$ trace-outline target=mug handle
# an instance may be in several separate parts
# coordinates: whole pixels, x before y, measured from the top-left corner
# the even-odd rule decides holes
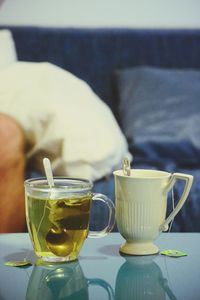
[[[99,231],[90,231],[88,235],[88,237],[93,238],[100,238],[105,236],[113,229],[115,222],[115,208],[113,203],[111,199],[110,199],[106,196],[102,194],[98,193],[97,194],[93,194],[92,200],[96,201],[100,201],[104,203],[108,206],[109,212],[108,223],[106,227],[103,230]]]
[[[114,298],[114,293],[113,289],[110,284],[108,284],[105,280],[96,278],[94,279],[87,279],[88,286],[91,285],[95,285],[99,286],[103,288],[107,291],[108,297],[109,300],[114,300],[115,296]]]
[[[166,188],[165,186],[164,193],[165,193],[169,192],[173,187],[178,179],[186,181],[185,182],[185,184],[184,189],[179,201],[174,209],[164,222],[160,227],[160,231],[167,231],[168,229],[168,225],[177,214],[179,212],[187,198],[191,188],[193,180],[193,176],[191,175],[179,173],[175,173],[173,174],[172,175],[169,183]]]

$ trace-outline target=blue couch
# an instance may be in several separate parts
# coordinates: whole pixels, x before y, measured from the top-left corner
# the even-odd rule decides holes
[[[125,118],[127,114],[122,114],[119,109],[120,103],[119,91],[116,85],[116,73],[127,68],[132,68],[140,66],[152,66],[150,67],[184,70],[190,69],[195,70],[200,69],[200,30],[173,30],[105,29],[82,29],[60,28],[18,27],[8,27],[12,32],[15,42],[19,60],[40,62],[47,61],[66,69],[87,82],[98,95],[109,105],[123,129],[123,121],[121,117]],[[133,164],[135,168],[147,168],[160,169],[172,172],[183,172],[194,175],[194,183],[188,199],[186,203],[175,219],[172,227],[172,231],[200,231],[200,165],[196,159],[192,159],[189,163],[184,160],[181,163],[181,154],[176,155],[179,159],[178,163],[174,159],[169,159],[164,155],[162,160],[162,152],[155,152],[159,154],[159,160],[148,156],[151,151],[146,151],[149,145],[145,144],[142,152],[136,143],[135,148],[130,146],[130,151],[132,151],[134,156]],[[104,178],[94,183],[94,191],[103,193],[107,195],[114,201],[114,182],[112,174],[109,178]],[[95,208],[96,220],[92,222],[93,229],[102,226],[102,218],[97,217],[100,208]],[[182,188],[181,184],[177,184],[175,191],[175,199],[179,197]],[[169,142],[165,147],[165,152],[169,149],[173,148],[173,144]],[[162,148],[162,138],[156,141],[159,149]],[[199,150],[191,154],[192,158],[200,156]],[[33,176],[33,170],[27,169],[27,177]],[[171,200],[169,196],[168,207],[169,212],[171,209]],[[177,142],[180,148],[181,143]],[[152,114],[151,109],[148,114]],[[184,149],[188,146],[183,145]],[[197,115],[200,112],[196,110]]]

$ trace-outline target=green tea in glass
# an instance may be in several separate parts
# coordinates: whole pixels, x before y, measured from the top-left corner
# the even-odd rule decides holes
[[[112,229],[114,225],[114,206],[111,200],[104,195],[92,193],[92,183],[87,180],[72,178],[54,177],[54,186],[50,187],[46,179],[44,178],[29,179],[25,181],[26,209],[26,220],[29,233],[34,249],[36,255],[45,261],[52,262],[56,262],[71,261],[77,259],[77,258],[85,240],[88,236],[97,237],[102,237],[108,234]],[[107,204],[109,211],[108,225],[102,230],[98,232],[89,232],[89,225],[91,206],[93,200],[98,200]]]

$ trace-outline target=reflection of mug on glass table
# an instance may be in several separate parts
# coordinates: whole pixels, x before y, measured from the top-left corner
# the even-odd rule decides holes
[[[36,300],[34,299],[43,300],[69,300],[71,299],[88,300],[89,296],[88,287],[92,285],[99,286],[105,289],[108,295],[108,299],[112,300],[114,293],[110,285],[105,281],[101,279],[89,279],[85,278],[84,274],[80,265],[78,261],[74,261],[67,264],[49,264],[45,263],[34,266],[28,285],[26,295],[26,300]]]
[[[154,261],[154,256],[141,256],[137,257],[125,256],[126,261],[120,268],[117,275],[115,289],[115,300],[133,299],[142,300],[163,300],[167,299],[176,300],[176,298],[172,291],[170,290],[167,279],[163,277],[162,271],[159,267]],[[167,294],[168,298],[165,298]]]
[[[180,210],[184,203],[189,193],[193,180],[193,176],[187,174],[177,173],[171,174],[167,172],[154,170],[146,170],[132,169],[129,176],[125,175],[122,170],[114,171],[115,181],[116,209],[116,218],[118,229],[122,236],[126,239],[126,243],[119,248],[122,253],[133,255],[146,255],[158,253],[158,247],[152,243],[158,236],[161,231],[165,231],[168,229],[168,225]],[[166,219],[167,199],[168,193],[173,187],[177,180],[182,180],[185,182],[185,186],[182,195],[174,209]]]
[[[45,178],[30,179],[25,181],[26,207],[26,217],[28,229],[36,255],[46,261],[52,262],[67,261],[71,261],[76,259],[87,236],[92,237],[102,237],[112,230],[114,223],[114,206],[111,200],[104,195],[92,193],[92,183],[86,180],[78,179],[62,178],[54,177],[54,184],[56,185],[50,188]],[[108,207],[109,211],[108,225],[102,231],[89,233],[89,221],[91,204],[95,199],[105,203]]]

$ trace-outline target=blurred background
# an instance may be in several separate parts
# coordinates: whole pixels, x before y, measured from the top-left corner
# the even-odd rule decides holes
[[[24,61],[31,68],[29,62],[48,62],[60,67],[85,81],[92,89],[112,110],[128,142],[129,149],[134,158],[132,167],[161,169],[170,172],[181,172],[195,175],[195,181],[188,201],[177,217],[172,229],[176,231],[200,231],[199,217],[200,213],[199,197],[200,193],[200,104],[199,100],[200,90],[200,12],[200,0],[194,0],[93,0],[0,0],[0,28],[11,31],[1,31],[0,48],[0,58],[10,64],[17,60]],[[32,118],[32,108],[23,114],[17,100],[21,99],[16,91],[13,102],[20,112],[15,109],[7,109],[8,113],[27,121],[25,131],[28,137],[34,137],[33,142],[29,148],[34,149],[33,153],[48,157],[66,168],[68,176],[72,176],[68,170],[78,170],[80,178],[80,162],[86,162],[87,169],[95,172],[94,192],[102,192],[115,201],[112,171],[121,166],[121,161],[127,152],[124,144],[125,140],[119,131],[119,140],[114,138],[112,156],[110,152],[102,158],[102,164],[91,162],[91,158],[96,151],[91,150],[88,161],[77,156],[75,160],[69,160],[69,154],[65,165],[60,158],[67,147],[56,146],[56,151],[51,150],[43,135],[38,133],[45,123],[38,117],[48,110],[45,108],[41,113],[41,108],[38,104],[39,113]],[[18,227],[14,224],[9,229],[11,212],[0,232],[24,230],[23,166],[27,167],[26,177],[38,176],[35,159],[29,167],[22,151],[21,141],[18,148],[21,161],[19,173],[16,169],[16,161],[12,161],[9,168],[5,159],[1,161],[0,170],[4,176],[0,182],[0,193],[6,205],[1,205],[0,214],[6,216],[4,207],[9,208],[15,217],[16,210],[22,212],[22,224]],[[4,96],[10,94],[18,79],[21,79],[23,92],[27,87],[29,99],[41,99],[35,93],[34,85],[31,93],[24,81],[29,79],[27,72],[22,72],[22,76],[13,76],[13,83],[8,75],[7,86],[3,82],[5,77],[2,70],[0,105],[7,104]],[[90,126],[88,133],[93,132],[88,141],[98,141],[100,145],[108,145],[113,139],[104,140],[105,132],[113,136],[110,129],[116,126],[110,126],[108,130],[103,130],[101,135],[96,133],[94,126]],[[12,138],[6,136],[8,131],[4,116],[2,116],[3,127],[0,122],[0,150],[8,145],[8,141],[15,141],[16,135],[14,131]],[[77,146],[70,153],[84,152],[81,147],[86,139],[76,134]],[[5,152],[10,160],[10,154],[15,153],[12,143],[0,156],[5,158]],[[66,93],[68,100],[77,88],[73,88]],[[16,180],[15,187],[8,186],[14,181],[9,179],[15,175]],[[65,128],[74,128],[74,126],[62,126],[63,132],[69,133]],[[41,137],[42,144],[34,142],[35,137]],[[17,203],[20,198],[21,207],[15,208],[13,203]],[[149,66],[154,69],[136,69],[142,66]],[[58,126],[61,120],[66,120],[70,118],[56,118]],[[43,147],[37,152],[34,147],[36,144]],[[19,186],[21,195],[16,198],[16,191]],[[36,76],[29,83],[35,83],[40,77]],[[61,109],[62,112],[69,111],[71,104],[65,109]],[[181,185],[177,192],[179,196],[182,192]],[[55,82],[61,82],[55,80],[51,87],[56,88]],[[2,142],[1,135],[6,138],[6,142]],[[102,147],[94,147],[103,153]],[[9,173],[5,182],[5,170]],[[77,98],[82,100],[83,92]],[[33,108],[38,107],[32,100]],[[34,118],[35,126],[30,125]],[[49,110],[54,106],[47,104]],[[126,68],[132,69],[126,74]],[[50,129],[50,136],[55,138]],[[11,196],[7,191],[14,191]],[[95,220],[101,223],[102,218]],[[101,174],[100,167],[105,171]],[[45,72],[47,78],[50,72]],[[31,127],[32,134],[28,134]],[[72,143],[65,143],[71,147]],[[117,164],[110,161],[117,160]],[[175,192],[175,198],[179,199]]]
[[[101,0],[86,0],[84,1],[78,0],[7,0],[1,1],[0,18],[0,25],[29,25],[75,27],[111,27],[166,28],[200,28],[200,0],[170,0],[166,1],[160,0]]]

